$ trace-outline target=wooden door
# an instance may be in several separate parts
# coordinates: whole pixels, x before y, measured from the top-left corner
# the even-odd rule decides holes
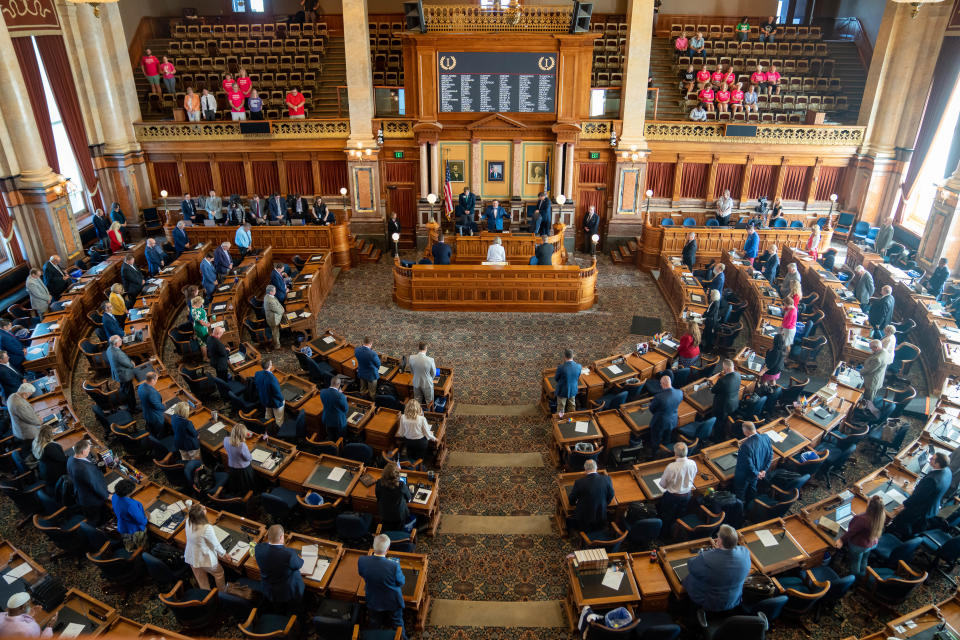
[[[583,228],[583,221],[589,206],[593,205],[601,219],[598,232],[602,237],[605,226],[605,195],[609,187],[607,183],[610,175],[609,162],[592,162],[580,161],[578,167],[576,225],[576,242],[578,247],[584,246]]]
[[[578,198],[576,218],[577,232],[576,237],[577,247],[583,247],[585,241],[583,227],[583,222],[590,205],[594,206],[596,211],[601,217],[598,233],[602,236],[605,225],[603,217],[604,211],[603,203],[605,191],[594,189],[581,189]]]
[[[417,222],[416,203],[416,187],[418,179],[419,165],[418,160],[388,160],[383,162],[383,171],[384,183],[388,196],[388,209],[387,214],[388,220],[391,213],[396,213],[402,229],[401,234],[400,246],[405,249],[414,248],[416,239],[415,235]]]

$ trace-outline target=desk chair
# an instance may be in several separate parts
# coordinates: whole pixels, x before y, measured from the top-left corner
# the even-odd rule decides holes
[[[360,613],[360,607],[358,603],[342,601],[331,598],[322,598],[311,620],[313,626],[320,638],[343,639],[349,637],[358,621]]]
[[[813,588],[820,587],[825,584],[830,584],[828,592],[819,600],[816,607],[815,622],[819,620],[824,609],[832,611],[836,605],[854,585],[857,579],[856,575],[851,574],[841,578],[830,566],[819,566],[805,571],[806,583]]]
[[[109,363],[106,358],[106,346],[96,344],[87,339],[80,341],[80,349],[86,358],[90,369],[96,374],[109,375],[110,369]]]
[[[606,530],[597,530],[589,532],[579,531],[579,537],[583,548],[602,548],[608,553],[614,553],[618,551],[622,543],[627,537],[628,531],[622,531],[616,523],[611,522]]]
[[[627,529],[627,534],[626,543],[629,549],[644,550],[652,548],[654,541],[658,540],[661,534],[663,524],[661,519],[657,518],[644,518],[633,522],[625,522],[624,524]]]
[[[612,456],[615,467],[619,470],[637,463],[646,455],[646,447],[641,445],[635,445],[622,447],[614,450]]]
[[[896,330],[895,336],[898,344],[905,344],[910,333],[916,328],[917,324],[913,318],[907,318],[900,323],[894,322],[893,324]]]
[[[318,531],[327,532],[331,531],[335,526],[335,521],[341,510],[343,498],[338,496],[335,500],[327,500],[323,503],[318,505],[309,504],[299,493],[296,498],[298,508],[302,511],[308,524]]]
[[[697,621],[703,636],[705,640],[764,640],[769,626],[766,616],[761,611],[754,615],[737,615],[724,618],[716,618],[710,622],[707,617],[707,613],[700,608],[697,612]]]
[[[374,535],[378,535],[383,534],[388,536],[391,541],[390,548],[401,552],[412,553],[416,551],[415,540],[417,536],[417,530],[415,527],[409,532],[402,530],[383,530],[383,525],[378,523]]]
[[[271,521],[276,523],[287,524],[298,505],[298,494],[294,491],[278,486],[274,486],[270,490],[260,494],[261,507],[266,514],[270,516]]]
[[[709,439],[713,432],[714,426],[716,422],[716,417],[711,416],[701,421],[696,421],[677,428],[675,432],[679,440],[688,445],[688,455],[693,455],[698,452],[690,447],[696,442],[698,448]]]
[[[60,551],[51,556],[51,560],[55,560],[65,556],[74,556],[79,566],[84,555],[89,547],[87,538],[80,526],[86,522],[82,514],[72,513],[65,506],[46,517],[36,513],[32,519],[34,527],[49,538]]]
[[[870,223],[863,221],[858,221],[853,228],[848,234],[848,238],[857,243],[863,243],[866,239],[868,233],[870,229]]]
[[[217,609],[219,602],[217,597],[218,589],[205,590],[197,588],[184,588],[184,581],[178,581],[168,593],[161,593],[158,597],[177,619],[182,629],[186,631],[199,631],[208,629],[218,622]]]
[[[285,413],[284,419],[284,423],[271,432],[268,424],[267,434],[299,446],[305,436],[306,428],[305,426],[306,414],[304,410],[297,411],[288,407]]]
[[[99,409],[108,414],[117,411],[119,407],[123,404],[125,397],[120,391],[119,387],[112,391],[109,389],[109,385],[106,384],[107,380],[103,380],[98,384],[94,384],[85,379],[82,383],[82,388]]]
[[[235,495],[229,494],[223,484],[218,484],[214,490],[206,492],[203,497],[212,508],[221,511],[227,511],[237,515],[246,517],[250,514],[253,497],[253,490],[248,490],[245,494]]]
[[[202,497],[205,492],[200,490],[197,485],[197,477],[200,470],[203,466],[202,460],[191,460],[184,463],[184,474],[186,481],[186,487],[193,491],[195,497]],[[214,472],[214,487],[210,491],[216,491],[216,489],[225,485],[229,475],[225,472]]]
[[[628,401],[629,390],[618,390],[616,389],[604,395],[597,400],[591,402],[591,410],[596,411],[618,409],[620,406]]]
[[[654,457],[658,459],[674,457],[673,446],[674,443],[661,443],[658,449],[654,454]],[[700,447],[701,443],[699,439],[688,440],[678,433],[677,441],[684,442],[687,446],[688,455],[694,455]]]
[[[175,584],[180,581],[187,579],[191,572],[191,567],[181,560],[175,568],[171,568],[166,562],[144,550],[140,555],[151,581],[155,583],[160,593],[167,591]]]
[[[273,348],[273,342],[271,333],[264,320],[248,317],[243,320],[243,324],[250,334],[252,340],[259,348]]]
[[[872,600],[888,608],[898,605],[905,600],[916,586],[923,583],[928,578],[928,573],[916,571],[904,561],[900,561],[895,569],[883,567],[877,568],[868,566],[865,587],[866,595]]]
[[[260,613],[257,608],[253,608],[245,622],[238,624],[238,627],[245,637],[262,639],[267,638],[278,640],[294,637],[298,634],[297,616],[265,613]]]
[[[799,489],[794,489],[787,491],[781,489],[775,485],[771,485],[769,496],[760,495],[753,499],[747,509],[747,522],[761,522],[772,519],[783,517],[799,499]]]
[[[136,460],[142,460],[154,454],[153,446],[147,441],[151,434],[145,429],[138,429],[135,421],[125,425],[110,423],[110,431],[121,444],[126,454]]]
[[[180,375],[186,382],[192,394],[198,398],[212,398],[217,388],[214,382],[205,372],[203,366],[193,368],[183,364],[179,369]]]
[[[782,467],[786,469],[802,475],[806,474],[812,477],[818,473],[821,467],[825,465],[829,460],[830,452],[829,448],[822,451],[816,451],[817,457],[813,459],[805,461],[800,460],[800,457],[806,450],[796,454],[782,461]]]
[[[808,375],[816,370],[817,365],[816,361],[822,348],[829,342],[825,336],[821,335],[820,336],[804,338],[792,346],[788,355],[793,367],[803,369]]]
[[[587,460],[591,460],[598,461],[604,450],[602,445],[596,446],[594,450],[590,452],[582,452],[575,449],[573,445],[567,445],[564,446],[566,464],[565,465],[567,472],[576,472],[583,471],[584,465]]]
[[[261,407],[257,407],[246,411],[239,411],[238,416],[240,420],[245,426],[249,430],[262,435],[263,434],[276,433],[277,429],[276,421],[272,416],[268,419],[260,418],[263,414]]]
[[[176,353],[180,356],[183,361],[189,362],[198,360],[202,355],[199,342],[196,340],[194,331],[191,323],[185,323],[168,330],[168,337],[173,344]]]
[[[363,463],[365,465],[370,465],[374,458],[374,453],[372,448],[367,444],[359,442],[352,442],[342,447],[341,456],[348,459]]]
[[[340,438],[335,441],[327,440],[321,440],[319,434],[309,434],[304,441],[302,449],[310,453],[317,455],[321,455],[325,453],[335,456],[339,456],[339,451],[343,444],[343,437]]]
[[[331,379],[337,374],[331,365],[325,361],[316,361],[300,351],[297,347],[291,347],[291,350],[295,355],[302,371],[307,374],[308,378],[324,388],[328,387]]]
[[[822,442],[815,450],[819,451],[823,450],[831,452],[827,463],[820,468],[820,475],[826,482],[827,488],[830,489],[832,485],[832,478],[836,478],[840,480],[842,484],[846,484],[846,478],[845,474],[846,466],[857,448],[857,443],[844,443],[836,444]]]
[[[788,600],[783,609],[783,616],[798,622],[806,629],[805,619],[813,610],[821,599],[827,595],[831,588],[831,582],[828,580],[824,582],[819,582],[815,580],[805,581],[803,577],[787,577],[778,579]]]
[[[790,376],[788,380],[788,384],[785,388],[780,385],[783,390],[777,401],[778,407],[783,408],[792,406],[799,398],[803,393],[807,384],[809,384],[810,378],[808,377],[797,378]]]
[[[960,536],[955,529],[931,529],[921,533],[923,550],[931,557],[927,567],[928,571],[936,569],[949,581],[956,587],[958,582],[950,575],[955,568],[960,557]],[[941,560],[946,564],[945,568],[939,567]]]
[[[914,362],[919,358],[920,352],[920,348],[910,342],[904,342],[897,345],[895,349],[893,362],[889,366],[886,373],[886,377],[906,382],[906,378]]]
[[[109,586],[119,589],[126,599],[131,589],[139,585],[145,570],[145,566],[141,557],[143,550],[142,546],[131,553],[115,543],[108,541],[103,544],[96,553],[86,552],[86,558],[99,569],[102,576]]]
[[[724,522],[726,516],[725,512],[714,513],[701,504],[699,510],[676,519],[673,531],[673,536],[681,541],[698,539],[705,537],[713,537]]]
[[[123,425],[128,425],[135,422],[134,418],[126,409],[114,411],[108,413],[103,411],[100,406],[94,405],[92,409],[96,419],[106,433],[108,442],[113,439],[113,435],[110,431],[110,424]]]
[[[358,623],[353,628],[352,640],[401,640],[403,630],[401,626],[394,629],[362,629]]]
[[[244,413],[259,411],[259,403],[254,401],[248,400],[244,397],[240,395],[228,390],[227,395],[231,407],[235,415],[239,416]]]
[[[153,462],[163,473],[168,483],[172,486],[177,488],[181,488],[185,485],[186,479],[184,473],[184,462],[180,457],[179,452],[170,452],[161,459],[154,459]]]
[[[748,614],[755,615],[759,613],[763,613],[770,624],[780,617],[784,607],[790,598],[784,594],[763,599],[754,603],[749,603],[745,602],[741,603],[741,609]]]
[[[337,537],[342,540],[345,545],[354,548],[365,549],[369,548],[372,542],[372,536],[369,532],[372,521],[372,514],[355,512],[346,512],[336,515],[335,524]]]
[[[912,561],[913,557],[923,541],[923,536],[916,536],[905,541],[890,533],[883,533],[877,545],[870,553],[870,560],[881,566],[893,566],[901,562]]]
[[[870,428],[870,432],[865,441],[871,445],[874,449],[874,459],[878,464],[884,460],[892,461],[896,452],[900,451],[906,436],[909,430],[909,425],[905,423],[897,425],[892,440],[883,440],[884,425],[878,425]]]

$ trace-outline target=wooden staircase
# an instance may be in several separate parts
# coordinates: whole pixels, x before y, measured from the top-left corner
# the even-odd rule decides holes
[[[633,264],[635,255],[638,250],[640,238],[636,237],[624,243],[622,243],[617,247],[610,251],[611,260],[616,264]]]
[[[377,263],[382,255],[381,250],[368,241],[360,239],[354,236],[352,238],[351,253],[353,253],[359,262]]]

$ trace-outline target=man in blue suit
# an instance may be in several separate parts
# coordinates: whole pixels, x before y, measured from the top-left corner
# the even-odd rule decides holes
[[[390,544],[390,538],[381,533],[373,539],[373,556],[361,556],[358,560],[358,573],[365,582],[365,598],[369,616],[373,627],[403,628],[403,614],[404,604],[402,588],[406,582],[399,562],[386,557]],[[405,628],[402,632],[402,637],[406,639]]]
[[[134,380],[137,376],[137,369],[135,364],[122,349],[122,338],[119,334],[109,338],[109,346],[106,351],[106,355],[111,371],[111,377],[120,384],[121,390],[127,400],[128,409],[131,413],[136,412],[136,401],[137,395],[134,386]]]
[[[725,278],[724,272],[725,268],[725,264],[717,263],[709,273],[704,277],[700,279],[701,283],[708,295],[710,290],[717,290],[723,293]]]
[[[303,596],[305,586],[299,570],[305,562],[296,551],[284,546],[285,536],[283,527],[277,523],[267,528],[267,544],[261,543],[256,545],[255,557],[261,576],[260,583],[263,594],[271,604],[283,609],[300,602]]]
[[[440,231],[437,241],[432,247],[431,251],[433,258],[434,264],[441,265],[451,265],[452,250],[451,246],[444,241],[444,234]]]
[[[167,258],[166,254],[153,238],[148,238],[145,252],[145,256],[147,260],[149,275],[156,275],[165,265]]]
[[[2,388],[3,396],[5,400],[13,393],[17,392],[24,379],[22,374],[10,365],[8,354],[4,351],[0,351],[0,388]]]
[[[779,268],[780,262],[777,245],[772,245],[769,250],[770,255],[764,263],[763,272],[764,276],[773,287]]]
[[[474,220],[475,216],[476,199],[475,195],[471,192],[469,187],[464,187],[463,193],[461,193],[458,199],[458,205],[456,208],[456,227],[461,236],[465,233],[472,236],[478,229]]]
[[[285,199],[278,194],[273,194],[268,201],[267,215],[269,221],[282,221],[285,219],[287,207]]]
[[[494,200],[486,209],[484,213],[484,217],[487,221],[487,230],[490,232],[503,232],[503,222],[507,215],[505,209],[500,206],[499,200]]]
[[[273,284],[276,289],[275,296],[281,304],[285,303],[288,287],[286,278],[284,276],[284,265],[281,263],[275,263],[273,271],[271,273],[270,283]]]
[[[748,234],[743,249],[744,255],[752,265],[754,260],[757,256],[759,251],[759,236],[755,229],[755,226],[751,223],[748,227]]]
[[[742,597],[743,583],[750,571],[751,563],[749,551],[746,547],[738,545],[738,535],[735,529],[729,525],[721,525],[714,543],[715,548],[702,551],[696,556],[687,561],[688,574],[682,583],[690,598],[695,604],[709,612],[721,612],[731,610],[740,604]]]
[[[215,268],[213,265],[213,258],[212,254],[207,254],[201,262],[200,267],[202,282],[202,286],[205,292],[205,301],[208,305],[212,297],[217,284],[217,277]]]
[[[103,302],[100,307],[101,322],[106,341],[115,335],[123,337],[124,332],[115,316],[110,311],[110,306],[108,302]]]
[[[229,274],[233,267],[233,263],[229,251],[231,246],[231,242],[223,242],[214,252],[214,258],[213,265],[216,271],[217,275],[221,278]]]
[[[578,479],[574,484],[569,496],[569,503],[575,507],[574,516],[577,528],[583,532],[591,532],[604,529],[607,522],[607,509],[614,496],[614,490],[610,476],[597,473],[597,462],[591,459],[584,463],[585,476]]]
[[[678,408],[683,400],[683,391],[672,388],[672,379],[668,376],[662,376],[660,380],[661,391],[655,395],[649,407],[652,416],[649,427],[651,441],[650,445],[655,457],[658,455],[660,444],[668,444],[672,441],[672,433],[678,422]]]
[[[145,380],[138,386],[137,395],[140,401],[145,424],[152,435],[158,439],[166,436],[168,431],[165,416],[166,408],[163,403],[161,393],[155,388],[158,378],[158,374],[151,370],[146,376]]]
[[[172,237],[176,256],[177,258],[185,251],[190,248],[189,239],[185,230],[185,224],[181,219],[177,224],[172,233]]]
[[[553,222],[552,215],[552,204],[546,192],[541,192],[538,194],[537,213],[539,216],[539,228],[537,232],[540,235],[551,235]]]
[[[949,467],[949,460],[946,453],[936,452],[930,461],[931,471],[926,474],[916,485],[911,495],[904,501],[902,510],[893,520],[888,529],[905,540],[917,532],[925,530],[927,520],[936,516],[940,509],[941,502],[951,483],[952,473]]]
[[[347,413],[349,409],[346,397],[340,389],[342,380],[337,376],[333,376],[328,388],[321,390],[319,395],[322,403],[321,421],[326,431],[327,440],[336,441],[344,435],[347,425]]]
[[[105,522],[108,514],[106,501],[110,496],[104,476],[95,463],[88,459],[92,448],[92,443],[88,438],[83,438],[73,446],[74,456],[67,460],[66,465],[68,474],[73,484],[80,505],[87,522],[93,526],[99,526]]]
[[[590,253],[594,252],[595,248],[593,244],[593,236],[598,234],[600,222],[600,218],[595,209],[595,205],[590,205],[587,212],[584,217],[583,223],[584,237],[584,248],[585,252]]]
[[[284,423],[284,412],[285,402],[279,382],[273,372],[274,368],[272,360],[266,359],[261,362],[262,369],[254,375],[254,384],[257,390],[260,402],[265,410],[265,421],[273,417],[279,429]]]
[[[742,432],[746,439],[740,444],[733,483],[735,494],[746,506],[754,496],[758,480],[762,480],[773,459],[772,443],[768,435],[757,433],[755,423],[748,421],[742,424]]]
[[[567,407],[571,411],[576,411],[576,402],[582,366],[574,361],[574,352],[570,349],[564,349],[564,361],[557,368],[554,379],[555,385],[555,393],[557,400],[557,417],[562,418]]]
[[[6,351],[9,356],[11,365],[18,370],[22,371],[25,358],[25,352],[23,344],[16,337],[12,332],[12,321],[7,318],[0,320],[0,350]]]
[[[357,376],[360,381],[361,393],[368,395],[371,399],[375,399],[381,363],[379,356],[372,348],[372,339],[368,337],[364,337],[362,345],[355,348],[355,356],[357,363]]]

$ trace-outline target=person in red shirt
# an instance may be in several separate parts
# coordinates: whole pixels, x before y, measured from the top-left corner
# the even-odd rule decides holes
[[[141,68],[148,81],[151,93],[161,97],[162,94],[160,84],[160,77],[159,66],[160,62],[157,57],[153,55],[150,49],[146,49],[141,61]]]
[[[698,89],[702,89],[710,82],[711,78],[711,74],[706,65],[704,64],[700,71],[698,71],[696,76],[696,80],[698,84]]]
[[[708,112],[714,112],[714,91],[709,85],[699,91],[698,97],[699,101],[706,106]]]
[[[723,82],[724,74],[721,67],[719,65],[716,70],[712,74],[711,79],[714,84],[718,86]]]
[[[678,59],[682,55],[686,55],[688,51],[688,46],[689,40],[688,40],[686,32],[683,32],[675,41],[675,54]]]
[[[728,113],[728,106],[731,97],[730,92],[726,83],[724,83],[715,95],[716,100],[720,113]]]
[[[752,74],[750,80],[752,84],[757,86],[759,90],[762,90],[766,83],[767,79],[767,74],[763,72],[762,66],[758,64],[756,70]]]
[[[288,108],[288,114],[291,119],[305,119],[305,98],[302,93],[299,92],[297,88],[293,88],[287,93],[285,103]]]
[[[742,90],[742,83],[737,83],[730,93],[730,107],[733,114],[742,112],[743,106],[744,93]]]
[[[780,91],[780,85],[781,75],[777,70],[776,65],[771,65],[767,73],[766,84],[768,95],[779,95]]]
[[[237,82],[236,81],[231,73],[227,73],[222,83],[222,87],[224,92],[228,94],[231,93],[233,85]]]
[[[700,350],[699,346],[701,339],[701,331],[700,327],[696,322],[688,321],[686,327],[686,333],[680,337],[677,355],[678,361],[681,367],[690,367],[694,365],[699,361],[700,355]]]
[[[159,70],[162,75],[163,83],[168,93],[174,94],[176,81],[175,77],[176,71],[175,66],[168,60],[167,56],[163,56],[162,61],[160,65]]]
[[[733,69],[732,65],[728,65],[727,70],[723,78],[723,82],[726,83],[729,87],[733,87],[736,81],[736,75]]]
[[[231,87],[227,94],[227,100],[231,107],[231,116],[233,121],[246,120],[245,103],[245,99],[243,95],[240,91],[238,86],[235,82]]]
[[[246,99],[250,97],[252,89],[252,81],[245,69],[240,69],[236,79],[236,83],[244,97]]]

